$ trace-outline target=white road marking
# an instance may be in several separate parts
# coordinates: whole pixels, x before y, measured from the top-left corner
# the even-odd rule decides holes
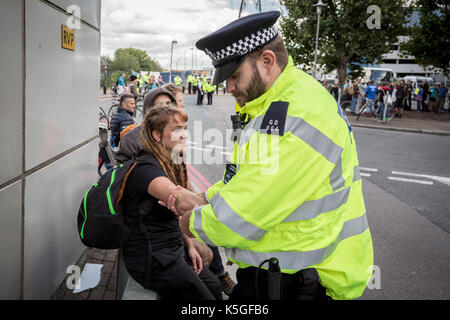
[[[191,146],[189,146],[189,149],[193,149],[197,150],[206,151],[210,152],[212,149],[207,149],[199,147]],[[231,153],[222,151],[218,151],[223,155],[229,155],[227,156],[231,155]]]
[[[412,179],[403,178],[395,177],[386,177],[390,180],[400,181],[404,182],[408,182],[421,184],[428,185],[432,185],[435,184],[431,181],[418,180]]]
[[[446,177],[430,175],[421,174],[411,173],[396,171],[392,171],[392,174],[409,176],[414,177],[428,178],[429,179],[434,180],[447,185],[450,186],[450,178]]]
[[[209,147],[218,149],[222,149],[227,150],[227,147],[217,146],[213,145],[209,144],[211,145],[206,145],[206,147]]]
[[[372,174],[365,173],[361,173],[360,171],[360,176],[366,177],[370,177],[371,175]]]
[[[378,169],[372,168],[360,167],[360,170],[368,171],[373,172],[378,172]]]

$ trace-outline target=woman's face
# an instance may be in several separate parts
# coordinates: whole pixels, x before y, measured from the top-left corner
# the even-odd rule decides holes
[[[164,94],[159,94],[154,100],[152,104],[152,105],[161,104],[165,104],[167,105],[172,103],[168,95]]]
[[[175,98],[177,102],[177,106],[180,108],[184,108],[185,104],[184,103],[183,95],[181,91],[178,91],[175,97]]]
[[[164,129],[162,137],[162,142],[168,152],[169,152],[175,157],[178,155],[182,156],[185,154],[187,138],[187,124],[181,116],[176,114],[177,115],[172,116],[169,122]]]

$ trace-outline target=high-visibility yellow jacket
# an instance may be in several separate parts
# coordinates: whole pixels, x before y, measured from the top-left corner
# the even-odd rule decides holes
[[[174,79],[174,81],[175,85],[180,86],[182,82],[182,79],[178,76],[177,75]]]
[[[197,78],[199,77],[194,77],[193,82],[193,86],[198,86],[199,79]]]
[[[306,268],[315,268],[328,295],[335,299],[353,299],[361,296],[372,274],[373,266],[373,252],[371,235],[367,220],[354,135],[345,115],[332,97],[321,84],[305,73],[294,68],[293,61],[289,57],[289,63],[271,88],[258,98],[236,109],[240,111],[240,118],[249,121],[239,135],[222,180],[213,185],[206,193],[209,203],[194,210],[190,219],[190,230],[200,240],[208,244],[225,247],[226,257],[241,268],[260,265],[264,260],[274,257],[278,258],[282,272],[291,274]]]
[[[190,74],[187,79],[188,84],[189,83],[193,83],[193,79],[194,79],[192,75],[193,74]]]

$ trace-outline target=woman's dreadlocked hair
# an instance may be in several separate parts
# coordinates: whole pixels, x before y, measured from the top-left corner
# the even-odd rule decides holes
[[[140,138],[142,145],[145,150],[156,158],[171,182],[184,188],[187,188],[188,177],[187,176],[187,171],[185,163],[177,164],[172,161],[171,157],[169,157],[163,152],[161,144],[159,143],[153,138],[152,133],[155,130],[160,133],[161,137],[162,137],[164,129],[174,115],[179,115],[184,121],[188,121],[188,115],[174,104],[169,105],[159,106],[155,106],[148,111],[142,123]]]

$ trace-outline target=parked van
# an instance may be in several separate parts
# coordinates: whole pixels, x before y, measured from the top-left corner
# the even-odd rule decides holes
[[[382,84],[388,84],[393,81],[394,81],[394,76],[395,76],[392,70],[392,69],[385,68],[369,67],[364,67],[363,69],[365,73],[363,79],[367,83],[370,81],[374,81],[375,84],[381,83]]]

